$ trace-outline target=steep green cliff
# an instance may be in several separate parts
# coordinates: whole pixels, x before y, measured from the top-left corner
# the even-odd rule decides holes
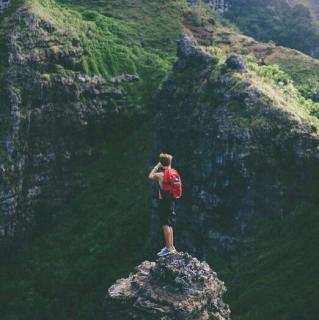
[[[0,234],[1,238],[0,289],[0,318],[8,319],[104,319],[103,302],[106,288],[160,248],[162,240],[148,172],[160,151],[172,152],[175,157],[174,164],[183,176],[184,196],[178,207],[179,218],[176,231],[176,247],[208,261],[221,276],[229,290],[228,301],[234,319],[314,319],[318,312],[315,298],[318,294],[318,246],[315,240],[318,232],[318,199],[319,61],[298,51],[260,42],[241,34],[224,19],[197,5],[190,7],[186,1],[121,0],[77,1],[32,0],[16,2],[0,21],[1,68],[0,131]],[[272,33],[267,24],[263,30]]]
[[[2,57],[1,79],[3,86],[1,104],[2,111],[1,128],[2,187],[0,192],[1,204],[1,235],[4,239],[13,237],[16,233],[20,236],[31,226],[36,223],[33,218],[38,212],[42,216],[43,207],[47,211],[45,220],[55,215],[53,212],[73,190],[74,185],[86,185],[80,175],[85,171],[86,162],[99,155],[101,139],[108,139],[108,133],[114,124],[112,121],[128,117],[143,117],[146,111],[145,104],[149,95],[158,85],[168,71],[174,56],[174,40],[179,28],[178,20],[182,9],[182,4],[172,4],[168,6],[167,24],[164,19],[160,19],[172,32],[163,34],[154,34],[149,30],[143,34],[138,24],[100,14],[96,11],[76,10],[61,6],[56,1],[46,1],[28,1],[12,15],[7,17],[2,23],[3,27],[1,31]],[[161,48],[163,41],[168,45],[165,51]],[[150,11],[156,8],[152,3]],[[159,23],[155,17],[154,24]]]
[[[54,1],[29,1],[14,4],[1,21],[1,80],[3,84],[1,92],[1,166],[0,189],[1,259],[0,310],[1,318],[48,319],[85,319],[102,317],[101,307],[105,289],[144,257],[143,249],[148,236],[151,189],[147,179],[148,161],[152,144],[147,103],[149,97],[166,75],[175,59],[176,39],[181,29],[181,18],[185,5],[183,1],[165,3],[128,1],[119,5],[115,1],[107,8],[103,3],[85,8],[70,2],[61,4]],[[160,9],[165,9],[165,16],[157,15]],[[140,13],[134,6],[145,8]],[[101,13],[101,5],[106,11]]]
[[[229,300],[235,319],[290,319],[298,315],[302,318],[315,319],[318,309],[313,299],[318,292],[317,287],[318,279],[315,270],[318,265],[317,244],[308,240],[315,237],[318,227],[318,199],[317,195],[319,176],[318,164],[319,149],[318,120],[298,98],[300,94],[290,81],[289,76],[276,67],[258,66],[250,56],[238,55],[225,56],[221,50],[208,46],[201,46],[188,34],[180,40],[179,58],[170,75],[161,88],[155,101],[156,140],[154,158],[161,149],[176,154],[178,168],[185,178],[184,189],[184,198],[179,205],[178,246],[187,248],[199,256],[203,256],[213,265],[220,263],[230,286]],[[307,264],[314,265],[310,272],[313,283],[308,283],[301,271]],[[298,294],[298,301],[292,301]],[[270,296],[276,290],[276,296]],[[300,234],[295,234],[298,227]]]

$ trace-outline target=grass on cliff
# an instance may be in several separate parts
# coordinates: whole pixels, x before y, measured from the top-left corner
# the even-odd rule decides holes
[[[254,58],[247,56],[247,63],[250,70],[254,72],[252,79],[256,82],[258,87],[268,95],[272,97],[274,101],[278,102],[277,105],[284,106],[285,109],[301,119],[306,119],[308,123],[312,123],[319,131],[319,123],[313,116],[319,118],[319,103],[309,98],[304,97],[299,87],[294,84],[289,74],[282,70],[277,64],[260,66],[256,63]]]
[[[141,44],[142,46],[163,57],[171,59],[175,56],[176,48],[176,40],[181,31],[181,17],[184,11],[188,6],[186,0],[166,1],[142,0],[110,0],[106,1],[102,0],[87,1],[81,0],[58,0],[59,3],[66,7],[72,8],[84,15],[89,14],[94,10],[104,16],[112,17],[128,25],[134,32],[134,37],[129,39]]]
[[[106,78],[126,73],[137,75],[142,79],[136,85],[136,90],[134,94],[137,99],[141,97],[146,98],[151,92],[155,90],[170,68],[175,56],[176,45],[175,41],[181,29],[180,22],[182,7],[177,5],[168,7],[166,19],[157,14],[153,22],[149,24],[147,32],[138,27],[128,19],[108,16],[101,14],[99,5],[90,2],[90,6],[86,8],[68,2],[61,4],[53,0],[28,0],[32,12],[38,16],[53,23],[57,30],[63,30],[78,38],[83,49],[82,66],[84,72],[90,75],[98,74]],[[153,35],[153,28],[161,28]],[[162,8],[157,5],[155,9],[159,12]],[[142,15],[138,21],[146,18]],[[171,32],[166,32],[166,28],[170,28]]]
[[[277,64],[291,79],[304,98],[319,102],[319,61],[301,52],[296,50],[274,45],[273,43],[259,43],[252,38],[241,34],[233,28],[219,26],[215,31],[212,40],[212,45],[221,49],[228,54],[235,52],[244,55],[254,55],[260,63],[270,65]]]
[[[297,115],[301,118],[312,124],[319,129],[319,122],[313,116],[319,118],[319,62],[295,50],[293,50],[276,47],[273,54],[267,57],[267,64],[260,65],[257,57],[247,51],[240,52],[240,36],[232,32],[226,32],[226,29],[219,29],[213,46],[202,47],[202,49],[219,59],[219,63],[223,63],[229,54],[231,54],[235,46],[235,52],[241,53],[246,62],[249,72],[249,81],[253,82],[257,88],[272,98],[277,105],[283,107],[292,114]],[[227,35],[227,43],[218,43],[222,40],[222,35]],[[237,78],[239,83],[244,81],[247,76]],[[280,55],[283,49],[286,55]],[[217,68],[215,69],[212,74],[216,74]],[[277,56],[281,56],[281,60]],[[311,86],[312,82],[315,85]],[[248,40],[244,37],[245,41]]]
[[[267,63],[277,64],[280,65],[281,69],[290,75],[296,86],[300,91],[305,98],[309,98],[315,101],[319,102],[319,61],[303,54],[297,51],[280,48],[275,52],[267,58]]]

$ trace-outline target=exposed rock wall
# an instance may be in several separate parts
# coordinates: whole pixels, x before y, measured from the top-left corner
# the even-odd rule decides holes
[[[230,318],[230,311],[228,306],[223,302],[222,297],[226,290],[223,282],[219,280],[215,272],[210,269],[209,265],[205,262],[201,262],[186,253],[179,253],[160,258],[155,262],[145,261],[136,268],[135,272],[130,274],[128,278],[118,280],[114,285],[109,288],[106,298],[106,318],[111,320],[118,319],[128,320],[132,319],[147,320],[154,320],[158,319],[175,320],[179,319],[188,320],[226,320]]]
[[[107,128],[111,120],[127,107],[123,99],[126,93],[121,84],[136,80],[134,76],[124,75],[115,79],[106,80],[98,76],[91,77],[81,73],[81,59],[83,52],[78,38],[69,33],[57,28],[50,22],[36,16],[24,8],[20,8],[8,22],[8,27],[1,32],[2,56],[1,65],[5,66],[2,76],[1,83],[3,89],[1,93],[0,169],[0,240],[12,238],[18,233],[20,237],[35,223],[34,216],[36,210],[42,220],[50,219],[50,214],[54,215],[54,209],[60,205],[72,191],[74,186],[82,186],[83,182],[76,169],[94,156],[95,144],[99,139],[94,139],[96,133],[103,134],[103,128]]]
[[[203,2],[207,3],[207,4],[211,10],[221,13],[225,13],[226,12],[230,9],[230,5],[229,1],[225,0],[206,0]],[[200,1],[194,0],[189,1],[192,3],[197,3]]]
[[[213,10],[222,13],[227,12],[229,9],[229,2],[224,0],[209,0],[208,3],[209,7]]]
[[[8,9],[11,3],[11,1],[9,0],[0,0],[0,15],[4,13],[6,9],[7,10]]]
[[[196,45],[188,36],[184,36],[179,43],[179,59],[175,65],[171,74],[154,99],[154,125],[155,129],[154,152],[154,162],[161,151],[172,153],[175,157],[174,166],[180,171],[184,185],[184,195],[177,208],[177,244],[200,256],[205,256],[215,250],[230,253],[238,251],[238,247],[245,243],[245,236],[254,218],[261,215],[283,217],[302,202],[316,203],[319,177],[318,166],[318,152],[319,140],[317,129],[290,109],[289,103],[279,102],[259,87],[248,77],[244,60],[238,55],[230,56],[225,63],[218,63],[218,59]],[[154,226],[158,224],[155,207],[153,214]]]

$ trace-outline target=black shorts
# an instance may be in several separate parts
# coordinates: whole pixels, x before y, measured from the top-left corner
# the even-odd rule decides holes
[[[175,205],[175,201],[170,199],[159,199],[158,204],[159,212],[160,222],[162,226],[165,225],[172,226],[175,224],[176,220]]]

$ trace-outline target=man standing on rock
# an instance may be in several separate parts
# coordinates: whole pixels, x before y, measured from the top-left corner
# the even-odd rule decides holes
[[[168,154],[161,153],[159,157],[159,161],[157,165],[153,168],[148,177],[150,179],[158,181],[160,188],[158,196],[159,196],[159,210],[160,220],[162,227],[164,235],[165,243],[165,247],[158,252],[158,256],[164,256],[176,252],[173,242],[173,226],[175,222],[176,215],[175,210],[175,201],[181,197],[182,191],[182,187],[181,180],[180,176],[176,170],[171,167],[173,156]],[[158,172],[160,168],[163,172]]]

